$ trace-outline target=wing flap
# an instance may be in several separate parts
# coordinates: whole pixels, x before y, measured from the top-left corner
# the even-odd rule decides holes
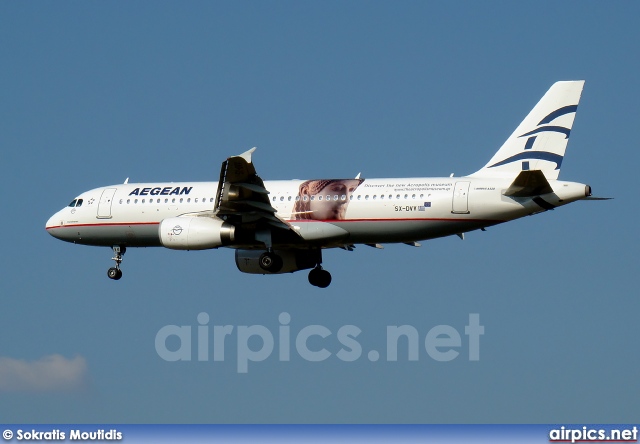
[[[237,187],[252,191],[261,194],[269,194],[269,191],[265,188],[261,186],[253,184],[245,183],[238,183],[234,185],[238,186]]]
[[[276,212],[276,211],[271,205],[256,201],[246,200],[238,200],[234,201],[227,201],[221,203],[218,209],[218,214],[235,214],[249,211],[253,211],[255,209],[268,213],[272,214]]]

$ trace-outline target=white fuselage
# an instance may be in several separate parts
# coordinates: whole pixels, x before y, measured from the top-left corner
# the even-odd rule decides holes
[[[213,249],[224,246],[235,249],[235,262],[241,272],[257,274],[277,274],[309,269],[309,283],[324,289],[331,283],[331,274],[322,268],[322,249],[340,247],[350,251],[356,243],[379,247],[383,243],[406,243],[417,246],[417,241],[465,233],[550,209],[590,196],[592,190],[585,184],[557,181],[585,81],[555,82],[484,167],[467,177],[375,179],[331,179],[276,181],[263,181],[257,173],[252,160],[253,148],[239,155],[228,157],[221,165],[219,182],[123,184],[94,189],[83,193],[49,219],[45,227],[52,236],[73,243],[113,247],[115,265],[106,274],[115,281],[122,277],[120,266],[126,247],[162,246],[177,250]]]
[[[290,224],[305,239],[320,247],[335,247],[361,243],[371,244],[418,241],[467,232],[543,211],[542,207],[531,198],[505,197],[503,193],[513,179],[462,177],[431,178],[365,179],[352,189],[331,191],[329,187],[313,197],[308,218],[296,210],[296,201],[301,199],[301,180],[265,181],[270,204],[276,209],[278,218]],[[121,245],[131,247],[160,246],[159,225],[162,220],[187,214],[213,211],[218,182],[122,184],[94,189],[81,194],[68,206],[54,214],[47,222],[46,229],[52,236],[73,243],[103,246]],[[586,185],[553,180],[549,182],[555,192],[542,196],[544,202],[554,207],[584,198],[587,194]],[[231,247],[257,248],[255,245],[227,245]],[[349,183],[354,179],[343,179],[335,182]]]

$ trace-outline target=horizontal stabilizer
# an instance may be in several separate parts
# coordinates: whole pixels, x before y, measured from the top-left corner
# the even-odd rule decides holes
[[[554,192],[553,191],[543,172],[539,170],[528,170],[524,171],[521,171],[513,182],[504,193],[505,196],[516,197],[533,197],[542,195]]]

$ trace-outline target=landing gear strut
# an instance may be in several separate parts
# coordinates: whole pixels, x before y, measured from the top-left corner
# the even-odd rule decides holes
[[[126,251],[126,247],[117,245],[112,247],[115,256],[111,259],[116,262],[116,266],[109,268],[107,274],[109,278],[115,280],[119,280],[122,276],[122,272],[120,268],[120,265],[123,260],[123,256]]]
[[[325,288],[329,286],[332,280],[331,275],[328,271],[324,270],[320,264],[319,264],[309,272],[308,278],[310,285],[316,286],[320,288]]]

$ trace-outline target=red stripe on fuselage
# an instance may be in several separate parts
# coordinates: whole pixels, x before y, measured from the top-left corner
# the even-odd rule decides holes
[[[107,223],[85,224],[74,224],[55,226],[46,227],[47,230],[51,229],[66,228],[89,227],[112,226],[129,226],[152,225],[159,225],[159,222],[131,222],[129,223]]]
[[[332,223],[353,222],[383,222],[406,221],[433,221],[456,222],[483,222],[494,223],[507,222],[504,220],[478,219],[444,218],[389,218],[383,219],[380,218],[376,219],[334,219],[324,220],[306,219],[286,220],[290,223],[299,223],[322,222]]]
[[[361,222],[402,222],[411,221],[420,222],[429,221],[452,222],[475,222],[498,223],[506,222],[503,220],[477,219],[438,218],[389,218],[387,219],[343,219],[339,220],[335,219],[323,220],[305,219],[287,220],[288,223],[310,223],[315,222],[338,223]],[[53,229],[67,228],[90,227],[126,226],[159,225],[159,222],[125,222],[123,223],[116,223],[74,224],[46,227],[46,230]]]

